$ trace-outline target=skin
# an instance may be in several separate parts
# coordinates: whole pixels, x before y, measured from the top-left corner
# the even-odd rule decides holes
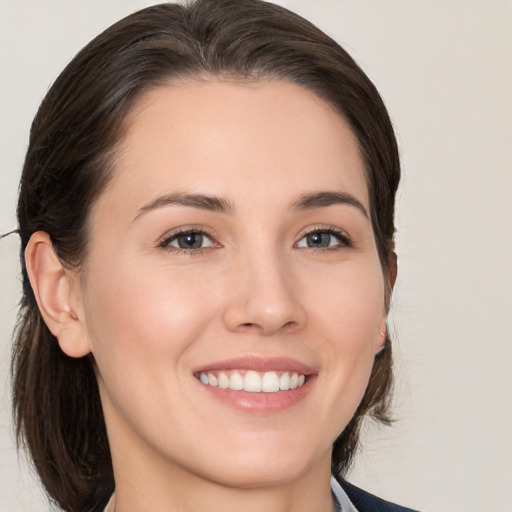
[[[116,481],[116,511],[164,510],[211,511],[325,511],[333,509],[329,480],[331,445],[354,413],[364,393],[375,356],[383,344],[386,327],[385,284],[370,221],[359,207],[345,203],[298,209],[293,207],[304,195],[327,191],[348,194],[370,212],[363,162],[355,138],[346,122],[326,103],[307,90],[284,81],[266,81],[250,84],[187,81],[152,90],[139,101],[127,120],[127,130],[116,157],[116,174],[92,209],[90,223],[90,250],[83,268],[77,273],[61,268],[46,234],[35,233],[26,252],[28,269],[43,316],[65,352],[75,358],[93,352],[111,447]],[[313,368],[317,374],[306,396],[293,406],[272,415],[238,410],[210,397],[192,371],[211,362],[249,355],[291,357]],[[164,194],[206,194],[223,198],[232,208],[227,211],[212,211],[181,204],[159,204],[154,209],[143,209]],[[192,228],[206,232],[202,249],[193,250],[161,245],[177,230]],[[307,233],[340,229],[350,242],[330,235],[328,248],[307,247]]]

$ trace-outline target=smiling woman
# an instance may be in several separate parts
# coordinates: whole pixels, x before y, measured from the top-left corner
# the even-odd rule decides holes
[[[387,423],[391,384],[391,346],[385,322],[396,273],[393,213],[400,165],[391,123],[376,88],[340,46],[302,18],[278,6],[256,0],[200,0],[187,5],[167,4],[144,9],[113,25],[83,49],[56,80],[34,120],[21,184],[18,213],[23,252],[24,294],[14,348],[14,402],[19,437],[25,441],[49,496],[66,511],[210,510],[329,511],[406,510],[365,493],[342,479],[356,451],[361,420],[367,415]]]

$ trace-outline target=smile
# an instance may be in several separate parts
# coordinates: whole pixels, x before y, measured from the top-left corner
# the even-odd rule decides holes
[[[195,375],[203,385],[215,387],[222,389],[229,389],[235,391],[243,391],[251,393],[273,393],[292,390],[302,387],[306,381],[306,375],[293,371],[272,371],[260,372],[252,370],[228,370],[224,371],[217,371],[201,372]]]

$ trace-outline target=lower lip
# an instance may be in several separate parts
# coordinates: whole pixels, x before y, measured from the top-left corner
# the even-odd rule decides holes
[[[281,391],[270,393],[263,393],[239,391],[228,389],[222,389],[218,387],[205,385],[198,381],[198,384],[213,398],[235,409],[250,413],[268,415],[278,413],[294,406],[304,399],[313,387],[316,376],[310,375],[302,386],[293,390]]]

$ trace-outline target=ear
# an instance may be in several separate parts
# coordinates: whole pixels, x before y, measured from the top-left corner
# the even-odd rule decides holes
[[[391,252],[388,259],[388,264],[385,297],[385,301],[386,313],[390,312],[389,311],[391,295],[397,278],[397,256],[396,252],[392,251]],[[377,354],[383,350],[388,336],[387,317],[387,313],[381,320],[379,327],[379,336],[376,349]]]
[[[40,311],[47,326],[54,336],[58,339],[59,345],[63,352],[69,356],[77,358],[87,355],[90,351],[84,326],[80,307],[78,278],[77,274],[65,268],[56,253],[48,234],[40,231],[32,235],[25,251],[25,258],[26,266],[31,285]]]

